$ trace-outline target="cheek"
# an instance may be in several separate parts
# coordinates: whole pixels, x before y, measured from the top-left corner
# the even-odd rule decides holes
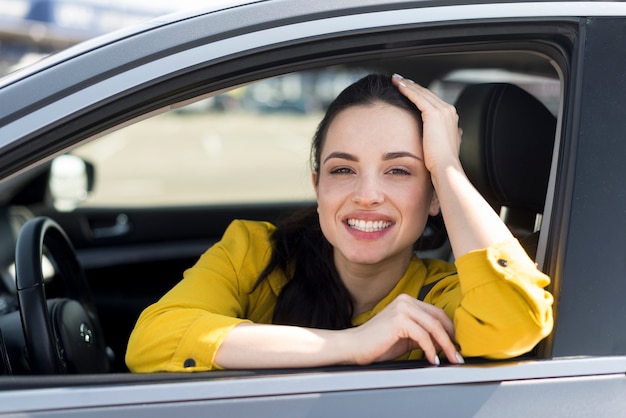
[[[320,183],[318,190],[317,199],[318,212],[321,225],[328,224],[335,218],[337,212],[341,205],[341,199],[339,194],[334,190]]]
[[[336,219],[344,201],[346,196],[345,188],[340,186],[336,182],[328,181],[328,179],[320,178],[317,189],[317,201],[319,221],[322,232],[328,241],[334,246],[335,242],[334,238],[338,225]]]
[[[320,221],[322,221],[324,216],[326,215],[333,199],[332,196],[332,192],[324,181],[320,180],[316,188],[316,197],[318,209],[318,213],[320,214]]]
[[[335,222],[335,205],[331,205],[327,200],[318,200],[318,209],[317,209],[320,228],[323,235],[326,239],[333,247],[336,246],[336,242],[335,235],[336,237],[337,226]]]
[[[328,176],[322,174],[317,185],[317,196],[318,204],[331,204],[336,203],[344,199],[352,192],[353,188],[349,181],[336,181]]]
[[[402,206],[405,208],[406,212],[414,214],[418,218],[426,218],[431,211],[433,200],[433,189],[428,185],[425,186],[420,184],[413,187],[408,191],[405,189],[403,193],[398,193],[399,198],[402,202]]]
[[[426,226],[430,212],[432,198],[432,194],[427,190],[421,188],[415,191],[411,198],[408,197],[409,193],[407,193],[407,199],[404,200],[404,215],[403,217],[406,222],[407,227],[406,232],[409,236],[409,242],[415,242],[422,235]]]

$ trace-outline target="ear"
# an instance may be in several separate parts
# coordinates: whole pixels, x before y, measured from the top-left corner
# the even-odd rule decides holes
[[[433,192],[430,204],[429,211],[429,215],[434,216],[438,215],[440,211],[440,204],[437,195],[436,191],[433,190]]]
[[[314,189],[316,197],[317,198],[319,197],[318,190],[318,173],[316,172],[312,172],[312,182]]]

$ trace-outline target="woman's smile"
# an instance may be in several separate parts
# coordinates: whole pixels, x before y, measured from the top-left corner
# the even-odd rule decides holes
[[[351,228],[359,231],[366,232],[376,232],[381,231],[388,228],[392,225],[392,222],[386,221],[374,221],[368,220],[368,221],[361,219],[362,220],[351,218],[347,220],[347,225]]]
[[[395,222],[387,216],[379,213],[360,212],[347,215],[343,220],[348,232],[355,238],[362,241],[374,241],[383,238],[391,229],[395,224]]]

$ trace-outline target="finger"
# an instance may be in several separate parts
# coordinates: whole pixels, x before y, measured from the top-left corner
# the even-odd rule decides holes
[[[423,327],[414,322],[410,321],[403,327],[409,338],[415,345],[415,348],[420,347],[424,353],[425,358],[433,365],[440,365],[440,360],[437,353],[442,350],[449,362],[453,364],[464,364],[464,359],[460,354],[445,333],[437,333]],[[448,342],[444,347],[440,347],[441,339]]]
[[[454,326],[452,321],[442,309],[435,306],[415,299],[411,299],[419,309],[408,314],[413,315],[411,319],[415,321],[428,332],[437,351],[443,351],[446,356],[451,363],[463,363],[464,361],[457,349],[455,338]]]
[[[424,352],[425,357],[433,364],[438,364],[437,352],[440,346],[447,355],[451,347],[456,351],[454,344],[452,342],[448,331],[454,332],[450,320],[441,309],[429,304],[424,303],[406,294],[401,294],[385,309],[393,314],[390,324],[394,324],[393,328],[400,339],[409,339],[414,347],[420,347]],[[450,324],[448,328],[444,327],[443,323]]]
[[[432,320],[440,324],[447,334],[451,339],[455,339],[455,333],[453,323],[444,310],[436,306],[419,300],[407,294],[401,294],[395,299],[394,304],[401,311],[410,316],[413,320],[420,321],[428,321]]]
[[[428,105],[435,108],[444,108],[448,106],[448,104],[432,91],[409,79],[405,78],[395,73],[392,79],[392,83],[408,98],[415,103],[418,108],[423,111],[425,110],[422,106]]]
[[[451,363],[459,363],[456,345],[453,341],[448,331],[444,328],[444,323],[434,316],[430,315],[423,310],[421,314],[415,313],[411,317],[416,323],[418,325],[426,331],[430,337],[430,343],[438,347],[446,356]]]
[[[428,303],[420,301],[416,299],[414,300],[417,304],[418,308],[424,310],[430,315],[437,319],[451,339],[455,340],[455,335],[454,326],[452,321],[445,312],[440,308]]]
[[[415,345],[417,347],[421,348],[424,353],[425,358],[433,365],[439,365],[440,361],[437,354],[438,348],[429,332],[411,319],[404,324],[402,326],[407,336]]]
[[[418,300],[406,294],[401,294],[384,310],[395,313],[393,322],[400,338],[408,338],[423,350],[426,357],[432,364],[437,364],[436,353],[441,349],[451,363],[462,363],[462,358],[457,351],[454,339],[454,328],[451,320],[442,309],[435,306]]]
[[[427,119],[435,118],[442,121],[447,121],[458,128],[458,114],[455,107],[442,99],[439,96],[429,89],[402,77],[396,74],[392,77],[392,82],[398,87],[399,91],[415,104],[422,113],[422,118],[425,123]]]

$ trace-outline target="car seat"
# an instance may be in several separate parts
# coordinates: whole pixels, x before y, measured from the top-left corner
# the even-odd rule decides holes
[[[556,129],[556,118],[538,99],[517,86],[505,83],[472,84],[464,89],[455,104],[459,118],[459,125],[463,131],[460,153],[461,161],[469,179],[501,217],[533,259],[536,255],[538,233],[546,196]]]

